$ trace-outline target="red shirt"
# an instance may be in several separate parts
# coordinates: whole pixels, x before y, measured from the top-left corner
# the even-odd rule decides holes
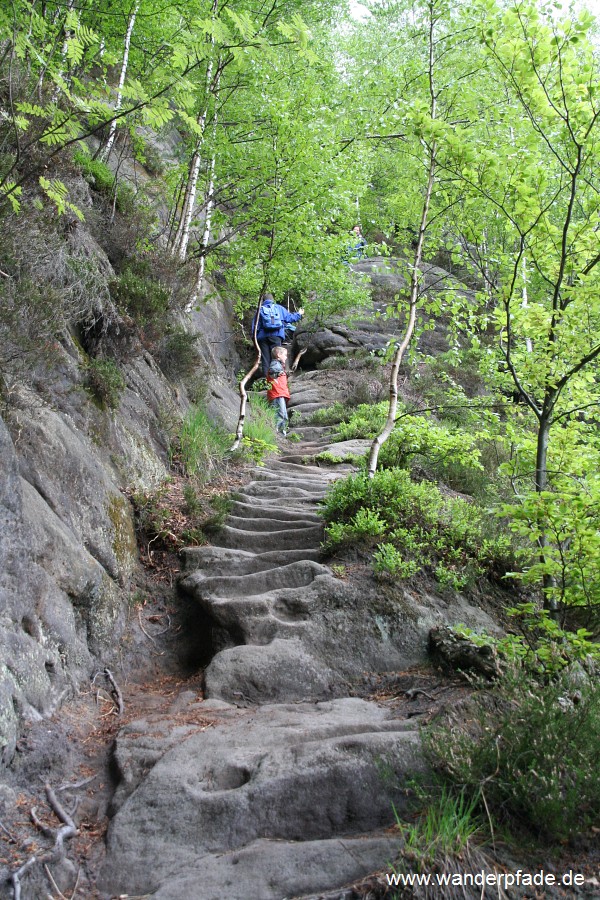
[[[267,386],[268,384],[267,399],[270,401],[282,397],[289,399],[291,398],[286,373],[282,372],[277,378],[274,378],[267,376]]]

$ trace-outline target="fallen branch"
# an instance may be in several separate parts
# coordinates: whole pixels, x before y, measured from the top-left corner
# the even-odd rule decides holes
[[[26,872],[37,862],[37,857],[34,855],[15,872],[11,877],[12,884],[13,886],[14,900],[20,900],[21,896],[21,879]]]
[[[155,640],[144,628],[142,624],[141,615],[141,607],[138,611],[138,619],[140,627],[140,628],[143,633],[150,641],[156,645],[156,641]]]
[[[17,842],[16,839],[1,821],[0,822],[0,829],[8,836],[9,842],[13,844]]]
[[[111,672],[108,668],[104,668],[104,673],[112,688],[111,693],[117,705],[118,711],[118,715],[122,717],[124,710],[124,703],[122,694]]]
[[[34,825],[47,837],[53,838],[55,835],[54,829],[46,825],[38,818],[37,813],[37,807],[32,807],[30,811],[30,815]]]
[[[410,700],[414,700],[417,695],[421,694],[428,699],[434,702],[436,698],[431,695],[424,690],[420,688],[410,688],[412,689],[407,689],[404,693]]]
[[[65,790],[75,790],[80,788],[86,785],[97,778],[97,775],[93,775],[76,783],[67,783],[59,786],[56,789],[57,792],[61,792]]]
[[[64,855],[64,841],[76,835],[77,831],[76,827],[72,819],[66,812],[48,783],[46,783],[45,788],[49,804],[58,818],[63,824],[56,834],[54,850],[59,852],[60,856]]]
[[[47,864],[44,864],[44,869],[48,878],[50,881],[54,889],[58,893],[60,900],[68,900],[68,898],[62,893],[57,884]]]

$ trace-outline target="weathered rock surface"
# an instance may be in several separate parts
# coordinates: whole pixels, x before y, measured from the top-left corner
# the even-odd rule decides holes
[[[446,625],[439,625],[431,630],[429,638],[429,646],[431,655],[434,661],[453,672],[474,674],[489,679],[494,679],[500,675],[501,667],[497,652],[492,645],[479,645],[465,635],[458,634]]]
[[[368,282],[373,306],[362,313],[358,312],[355,320],[349,325],[329,321],[317,328],[299,327],[296,333],[295,344],[296,351],[305,350],[302,365],[313,366],[338,355],[349,356],[358,353],[376,353],[383,350],[394,336],[403,331],[403,316],[398,314],[397,307],[406,297],[410,281],[410,266],[407,259],[375,257],[360,260],[352,263],[352,270],[358,278]],[[444,269],[424,261],[421,265],[421,291],[433,297],[437,294],[449,293],[463,297],[475,303],[476,292],[467,287],[455,276]],[[430,353],[439,353],[448,350],[443,312],[436,320],[436,328],[432,331],[427,330],[420,336],[420,347]]]
[[[324,703],[268,706],[250,712],[217,706],[206,710],[214,725],[174,741],[168,736],[148,749],[149,722],[137,722],[122,730],[114,756],[127,789],[116,796],[119,808],[109,828],[106,863],[101,874],[99,888],[112,894],[151,892],[161,898],[189,897],[205,900],[269,900],[324,889],[358,878],[394,859],[397,837],[379,830],[393,823],[392,801],[402,811],[407,800],[403,789],[409,777],[424,771],[414,724],[393,718],[386,710],[361,700],[348,698]],[[168,722],[160,726],[168,734]]]
[[[53,372],[33,377],[29,385],[13,387],[10,409],[0,424],[0,762],[11,760],[22,721],[47,715],[91,672],[112,660],[125,621],[131,576],[138,562],[132,508],[122,489],[152,490],[168,475],[169,427],[182,416],[189,405],[183,384],[169,382],[154,359],[144,348],[129,348],[128,361],[121,366],[126,385],[117,410],[99,409],[85,388],[85,357],[76,341],[65,334]],[[210,372],[206,385],[206,407],[213,415],[229,425],[235,420],[237,403],[234,391],[222,386],[232,379],[237,360],[230,332],[229,310],[216,300],[193,313],[191,327],[199,333],[200,372]]]

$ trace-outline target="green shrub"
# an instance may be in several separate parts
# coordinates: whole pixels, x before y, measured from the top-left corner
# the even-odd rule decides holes
[[[379,458],[380,465],[385,468],[410,468],[418,465],[425,470],[428,476],[441,480],[454,490],[470,493],[485,484],[486,480],[480,459],[481,453],[477,445],[478,434],[454,429],[417,416],[403,416],[395,427],[387,442],[383,444]]]
[[[404,841],[402,855],[418,862],[420,868],[430,869],[437,863],[453,856],[459,857],[482,826],[478,808],[479,796],[475,794],[469,796],[465,790],[444,784],[427,790],[420,789],[416,797],[421,803],[423,810],[414,824],[407,824],[395,817]]]
[[[159,364],[167,376],[174,378],[183,378],[194,374],[201,361],[196,345],[200,335],[186,330],[180,326],[176,326],[166,335],[161,344],[158,355]]]
[[[80,168],[84,176],[93,181],[93,186],[96,191],[109,195],[113,192],[115,179],[113,173],[107,164],[98,159],[93,159],[88,152],[78,149],[73,154],[73,160]]]
[[[425,742],[430,763],[455,784],[477,795],[484,784],[486,802],[491,815],[508,825],[524,827],[552,841],[567,839],[600,822],[600,682],[581,667],[570,667],[551,680],[532,678],[530,671],[520,666],[510,666],[497,683],[471,700],[469,710],[462,709],[441,723],[435,723],[426,731]]]
[[[82,150],[76,150],[73,155],[74,162],[80,167],[82,174],[90,180],[94,189],[112,200],[116,189],[116,206],[125,216],[133,212],[135,204],[135,192],[129,185],[117,183],[113,173],[107,164],[98,159],[94,159],[86,152]]]
[[[515,565],[510,537],[490,531],[494,524],[480,507],[461,499],[445,497],[435,484],[425,481],[418,483],[411,481],[409,473],[400,469],[378,470],[372,480],[363,472],[336,482],[325,499],[323,513],[326,520],[326,548],[333,550],[343,545],[369,543],[369,538],[382,537],[400,554],[402,562],[394,557],[398,578],[425,569],[438,575],[442,584],[456,588],[464,586],[483,574],[503,574]],[[392,552],[380,550],[375,563],[380,570],[385,569],[384,555]]]
[[[142,164],[150,175],[157,176],[163,175],[165,171],[165,161],[156,147],[142,138],[140,135],[136,135],[136,139],[134,145],[135,158]]]
[[[388,406],[387,401],[376,404],[360,404],[345,421],[340,422],[337,426],[335,440],[342,441],[356,439],[373,439],[381,432],[387,418]]]
[[[477,633],[462,624],[453,629],[477,645],[494,647],[501,659],[513,665],[517,664],[522,666],[536,677],[553,677],[569,666],[580,664],[587,666],[592,662],[600,663],[600,644],[592,639],[594,635],[585,628],[580,628],[576,631],[564,630],[552,617],[549,611],[539,608],[534,602],[523,602],[514,607],[507,608],[506,611],[518,633],[509,633],[501,638],[484,633]]]
[[[168,309],[171,292],[155,280],[147,267],[142,264],[130,263],[112,285],[111,292],[119,308],[123,311],[134,317],[139,324],[145,324],[164,319]]]
[[[337,424],[348,418],[350,411],[349,407],[344,402],[336,401],[332,406],[317,410],[308,417],[306,425],[330,425]]]
[[[170,534],[169,521],[171,512],[166,503],[166,498],[169,488],[169,481],[152,491],[137,491],[132,494],[131,498],[136,514],[136,530],[153,540],[163,540]]]
[[[186,473],[199,479],[205,481],[210,478],[224,458],[230,446],[230,437],[224,429],[210,420],[205,410],[200,407],[192,407],[186,415],[181,426],[179,438],[172,456],[180,458]]]
[[[86,387],[97,402],[101,407],[114,409],[118,407],[121,396],[126,386],[125,379],[114,361],[110,359],[91,359],[88,364],[86,378]]]
[[[413,560],[404,559],[399,550],[392,543],[381,543],[377,548],[373,556],[373,569],[376,576],[380,578],[403,579],[410,578],[418,572],[419,568],[418,564]]]

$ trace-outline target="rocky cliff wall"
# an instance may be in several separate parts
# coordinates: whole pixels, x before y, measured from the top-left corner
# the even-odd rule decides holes
[[[0,758],[5,764],[14,754],[21,722],[48,715],[95,670],[109,664],[116,654],[128,607],[132,574],[138,565],[133,512],[124,489],[152,489],[168,476],[168,448],[175,429],[190,403],[184,382],[168,380],[154,357],[135,340],[120,368],[126,384],[117,409],[101,408],[86,389],[86,355],[73,333],[65,333],[57,346],[52,366],[36,370],[28,380],[13,382],[0,419]],[[236,417],[235,372],[239,365],[232,337],[232,312],[226,303],[215,299],[178,323],[197,335],[198,373],[208,414],[232,427]]]

